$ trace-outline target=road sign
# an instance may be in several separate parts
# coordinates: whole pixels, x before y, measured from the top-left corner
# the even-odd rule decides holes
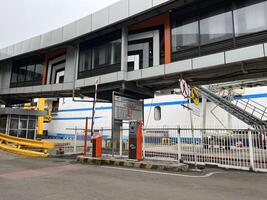
[[[190,98],[190,90],[189,86],[185,80],[184,79],[180,79],[179,82],[180,82],[180,86],[181,92],[185,99],[186,98]]]
[[[197,105],[199,104],[199,95],[197,89],[193,87],[191,90],[191,95],[190,96],[194,104]]]

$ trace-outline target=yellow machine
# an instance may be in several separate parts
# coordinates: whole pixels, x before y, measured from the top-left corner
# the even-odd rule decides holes
[[[42,111],[47,111],[47,115],[45,116],[38,117],[38,124],[37,131],[37,135],[43,135],[44,129],[44,123],[50,123],[52,118],[52,112],[58,110],[58,104],[59,106],[58,99],[56,100],[47,99],[43,98],[39,98],[37,103],[36,104],[32,103],[25,103],[24,105],[24,109],[30,109],[37,110],[35,109]]]

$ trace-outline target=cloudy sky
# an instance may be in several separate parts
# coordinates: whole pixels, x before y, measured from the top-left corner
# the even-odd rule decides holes
[[[0,48],[10,45],[29,38],[49,31],[62,26],[107,6],[119,0],[0,0]]]

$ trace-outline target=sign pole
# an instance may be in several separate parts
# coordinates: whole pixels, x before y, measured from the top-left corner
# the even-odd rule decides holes
[[[92,112],[91,128],[91,136],[93,136],[94,132],[94,126],[95,112],[96,103],[97,99],[98,85],[98,80],[96,80],[95,83],[95,93],[93,105]]]
[[[85,129],[84,144],[84,156],[86,156],[87,150],[87,146],[88,132],[88,117],[86,117],[85,125]]]
[[[112,146],[112,157],[114,157],[114,132],[115,126],[114,122],[115,122],[114,118],[115,112],[115,95],[113,90],[112,95],[112,134],[111,132],[112,136],[112,144],[111,142]]]

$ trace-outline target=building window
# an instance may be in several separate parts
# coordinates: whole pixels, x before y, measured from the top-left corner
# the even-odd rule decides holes
[[[11,81],[11,87],[17,87],[30,86],[39,85],[41,84],[43,69],[43,57],[39,57],[37,58],[33,57],[31,58],[24,59],[22,60],[14,61],[12,68]]]
[[[102,74],[109,73],[120,70],[121,56],[121,32],[116,32],[105,37],[101,37],[93,40],[87,41],[81,44],[80,45],[79,69],[79,78],[83,78]]]
[[[172,31],[172,51],[174,52],[198,46],[199,44],[199,33],[198,22],[193,22],[188,24],[173,28]]]
[[[154,109],[154,120],[156,121],[160,121],[161,119],[161,107],[160,106],[156,106]]]
[[[200,31],[201,45],[205,45],[206,44],[220,41],[232,38],[233,34],[232,13],[230,12],[226,12],[228,13],[225,13],[214,16],[204,19],[200,20]]]
[[[241,36],[262,31],[267,30],[267,2],[263,2],[257,4],[242,8],[234,11],[235,34],[237,36]]]

